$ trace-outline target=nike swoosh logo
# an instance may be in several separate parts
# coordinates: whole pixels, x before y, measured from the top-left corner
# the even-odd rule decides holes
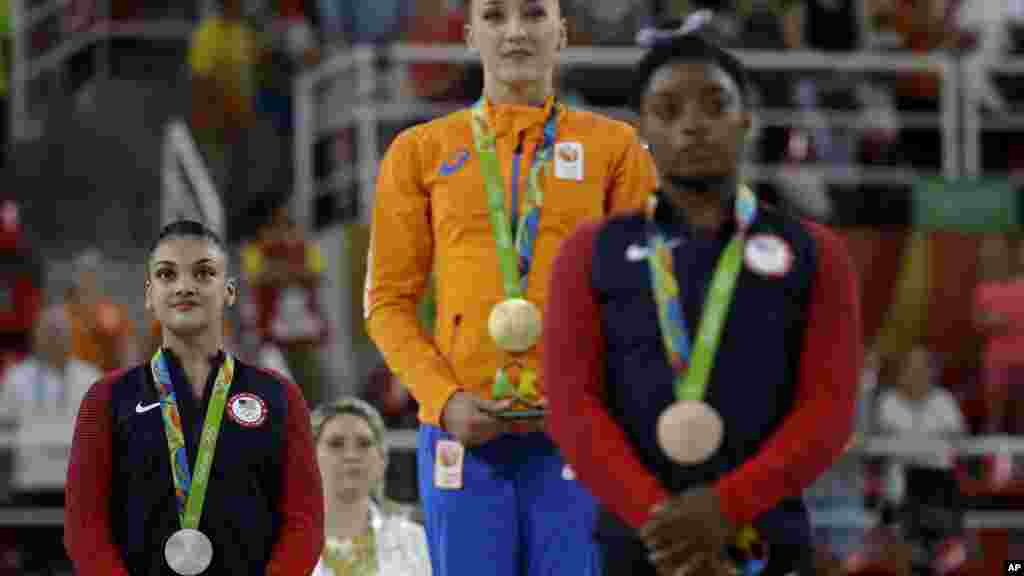
[[[625,254],[626,261],[635,262],[645,260],[649,257],[650,251],[648,247],[636,244],[632,244],[627,247]],[[669,249],[673,249],[679,246],[683,241],[679,238],[674,238],[667,241],[666,245]]]
[[[139,402],[136,407],[135,410],[137,414],[142,414],[149,411],[159,407],[161,404],[161,402],[158,402],[144,406]]]

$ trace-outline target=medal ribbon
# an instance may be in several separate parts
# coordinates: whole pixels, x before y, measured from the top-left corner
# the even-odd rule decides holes
[[[475,145],[480,159],[481,171],[487,192],[490,219],[495,236],[497,253],[505,291],[507,298],[522,298],[525,292],[539,226],[540,213],[543,202],[543,191],[540,180],[542,171],[550,172],[557,127],[558,103],[553,103],[543,129],[543,143],[533,156],[527,178],[527,185],[518,222],[512,222],[505,209],[505,190],[496,151],[496,136],[487,122],[485,111],[485,102],[482,97],[472,108],[472,123]],[[513,386],[506,370],[500,367],[496,374],[492,394],[498,398],[513,396],[527,404],[537,397],[536,384],[536,374],[531,370],[523,368],[520,373],[518,390]],[[513,242],[513,228],[516,236]]]
[[[528,174],[526,192],[523,197],[522,216],[518,222],[511,222],[505,207],[505,190],[496,151],[496,137],[486,120],[484,100],[480,99],[472,109],[472,123],[475,145],[480,158],[481,170],[488,196],[489,214],[496,241],[497,250],[506,296],[510,298],[521,298],[524,294],[532,261],[543,199],[543,192],[540,181],[542,170],[550,170],[556,131],[558,104],[552,104],[551,110],[545,122],[543,145],[535,152]],[[516,235],[513,240],[513,227]]]
[[[227,353],[218,372],[205,417],[197,455],[194,475],[190,469],[176,396],[163,352],[160,348],[151,359],[150,365],[159,395],[170,457],[175,492],[182,529],[197,529],[201,517],[214,455],[229,390],[232,383],[235,367],[233,357]]]
[[[698,401],[703,399],[711,369],[739,273],[746,234],[757,213],[757,198],[746,186],[741,186],[735,200],[734,209],[737,222],[737,231],[719,258],[700,321],[697,339],[691,352],[690,342],[678,283],[675,275],[672,251],[654,221],[657,198],[652,196],[648,204],[647,215],[648,240],[651,251],[648,257],[652,287],[658,310],[659,325],[669,362],[675,375],[674,386],[677,399],[681,401]]]

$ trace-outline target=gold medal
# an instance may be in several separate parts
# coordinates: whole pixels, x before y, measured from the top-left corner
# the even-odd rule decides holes
[[[723,442],[724,423],[715,408],[702,401],[680,401],[672,404],[660,414],[657,424],[657,436],[660,447],[670,459],[680,464],[697,464],[707,461],[718,449]]]
[[[528,350],[534,346],[540,338],[542,326],[541,313],[536,305],[522,298],[511,298],[503,301],[496,305],[491,311],[488,322],[489,333],[496,345],[501,349],[507,352],[519,353]]]

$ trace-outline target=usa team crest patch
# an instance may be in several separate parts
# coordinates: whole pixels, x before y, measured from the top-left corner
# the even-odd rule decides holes
[[[793,250],[785,240],[775,234],[760,234],[752,237],[746,242],[744,253],[744,260],[748,268],[752,271],[763,276],[772,277],[781,277],[786,275],[792,268],[794,257]]]
[[[251,428],[261,426],[266,420],[268,411],[265,402],[259,397],[249,393],[242,393],[232,396],[228,401],[228,415],[231,420],[244,427]]]

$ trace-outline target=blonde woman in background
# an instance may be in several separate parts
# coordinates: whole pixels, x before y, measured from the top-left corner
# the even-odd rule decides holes
[[[431,572],[425,533],[422,527],[406,518],[394,503],[389,503],[384,496],[384,483],[388,460],[388,451],[385,442],[385,426],[379,413],[367,403],[352,397],[346,397],[313,410],[312,423],[325,495],[325,527],[326,545],[313,576],[429,576]]]

